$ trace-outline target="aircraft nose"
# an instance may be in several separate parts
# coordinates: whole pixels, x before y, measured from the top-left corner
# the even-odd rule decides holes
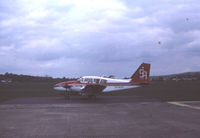
[[[55,87],[63,87],[63,83],[58,83],[53,86]]]
[[[54,85],[54,90],[66,91],[66,88],[67,84],[63,82],[59,83],[58,83]]]
[[[59,87],[60,86],[59,83],[57,84],[55,84],[54,87]]]
[[[54,86],[54,90],[65,91],[66,91],[66,89],[60,86]]]

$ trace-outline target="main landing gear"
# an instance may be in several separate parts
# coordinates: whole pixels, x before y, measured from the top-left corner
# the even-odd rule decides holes
[[[70,100],[70,92],[66,90],[65,99],[66,100]]]

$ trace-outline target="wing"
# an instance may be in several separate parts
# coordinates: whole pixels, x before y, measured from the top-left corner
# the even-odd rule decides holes
[[[86,85],[83,89],[84,92],[89,93],[93,93],[108,92],[112,92],[116,91],[129,89],[141,87],[140,85],[123,86],[111,86],[97,85]]]
[[[133,85],[131,86],[108,86],[102,91],[105,92],[112,92],[116,91],[129,89],[141,87],[138,85]]]
[[[99,85],[86,85],[82,90],[84,91],[82,92],[91,93],[99,93],[103,91],[106,87],[107,86]]]

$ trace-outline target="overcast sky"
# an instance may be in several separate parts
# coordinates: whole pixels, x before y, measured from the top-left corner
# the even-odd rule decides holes
[[[77,77],[87,75],[114,75],[117,77],[128,77],[132,75],[137,68],[143,61],[151,64],[151,75],[169,74],[193,71],[200,71],[200,0],[0,0],[0,74],[7,72],[12,73],[34,75],[47,75],[55,77]]]

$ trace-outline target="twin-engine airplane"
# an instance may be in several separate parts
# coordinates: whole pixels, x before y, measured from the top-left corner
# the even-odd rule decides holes
[[[80,94],[81,95],[85,95],[89,97],[95,97],[102,92],[109,92],[114,91],[127,89],[134,88],[138,87],[142,85],[147,84],[149,83],[150,65],[151,64],[146,63],[142,63],[136,71],[131,77],[131,79],[116,79],[103,77],[95,76],[86,76],[82,77],[75,81],[67,81],[56,84],[54,88],[56,90],[62,90],[66,91],[67,95],[67,98],[69,98],[70,94],[70,92],[76,92]]]

